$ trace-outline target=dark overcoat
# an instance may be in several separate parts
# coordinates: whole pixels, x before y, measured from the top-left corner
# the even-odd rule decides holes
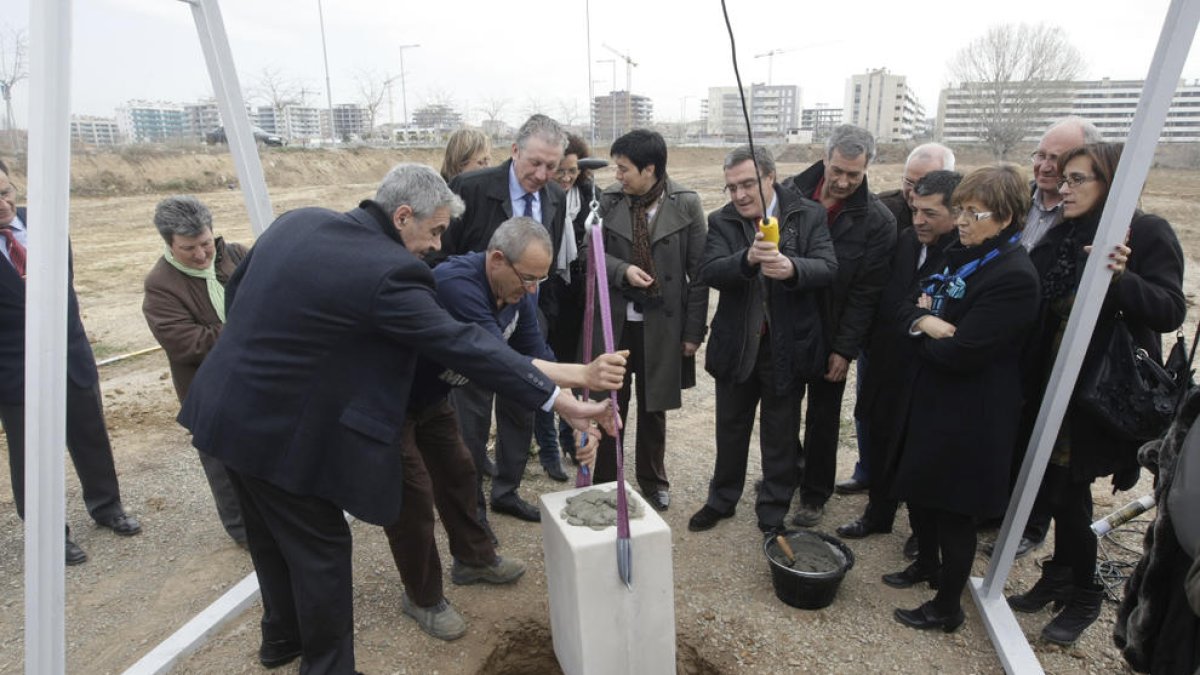
[[[401,457],[399,444],[417,355],[453,365],[464,375],[531,409],[546,403],[555,387],[527,358],[513,352],[479,326],[456,322],[438,303],[431,269],[404,247],[388,216],[372,202],[345,214],[311,207],[283,214],[257,242],[226,286],[227,320],[220,339],[201,365],[178,418],[193,434],[193,445],[240,473],[259,478],[296,495],[323,498],[367,522],[383,525],[395,522],[400,513]]]
[[[976,247],[955,246],[947,251],[947,262],[952,270],[1000,245],[1006,252],[981,267],[967,279],[963,298],[947,300],[942,318],[957,327],[954,335],[945,339],[916,336],[915,367],[910,387],[912,394],[896,465],[894,496],[911,504],[979,517],[993,517],[1004,512],[1009,492],[1009,474],[1020,408],[1019,359],[1023,337],[1035,320],[1038,303],[1038,278],[1026,252],[1018,243],[1007,243],[1016,228],[1010,228]],[[906,330],[929,311],[917,308],[915,302],[899,314],[899,329]]]
[[[763,319],[768,321],[775,389],[781,395],[794,390],[798,383],[824,374],[828,350],[822,333],[816,291],[831,284],[837,268],[837,260],[825,221],[825,209],[791,190],[774,185],[779,201],[779,251],[790,259],[797,273],[786,281],[769,280],[747,262],[747,253],[755,237],[755,226],[740,216],[732,202],[709,214],[706,248],[700,274],[702,282],[719,292],[718,304],[710,329],[705,361],[706,371],[719,381],[744,382],[751,376],[756,362]]]

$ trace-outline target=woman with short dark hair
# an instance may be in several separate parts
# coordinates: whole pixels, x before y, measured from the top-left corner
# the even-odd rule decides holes
[[[900,623],[919,629],[955,630],[965,621],[960,599],[970,574],[976,548],[975,519],[1002,515],[1008,500],[1008,477],[1020,411],[1019,358],[1024,335],[1037,316],[1038,283],[1035,270],[1018,239],[1029,204],[1029,186],[1013,165],[999,165],[980,168],[965,177],[952,195],[959,241],[946,250],[944,270],[922,281],[918,299],[900,315],[902,329],[917,341],[911,401],[897,454],[894,487],[896,497],[907,502],[919,549],[917,561],[902,571],[883,576],[885,584],[904,589],[925,581],[938,591],[933,599],[912,610],[898,609],[893,614]]]

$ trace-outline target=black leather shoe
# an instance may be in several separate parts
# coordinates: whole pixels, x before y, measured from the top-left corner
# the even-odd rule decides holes
[[[835,492],[845,495],[858,494],[864,492],[868,489],[868,485],[852,478],[847,480],[839,482],[835,484]]]
[[[567,482],[569,479],[567,475],[559,462],[555,461],[554,465],[543,465],[543,467],[549,477],[556,482]]]
[[[87,561],[88,557],[86,553],[75,543],[68,537],[65,540],[65,564],[68,566],[73,566],[81,564]]]
[[[734,514],[734,510],[727,514],[723,514],[707,505],[705,505],[689,519],[688,526],[688,530],[694,532],[706,531],[712,529],[721,520],[731,518]]]
[[[276,668],[287,664],[301,656],[301,646],[289,640],[262,641],[259,651],[259,659],[261,664],[268,669]]]
[[[930,588],[937,589],[938,570],[925,571],[919,568],[915,562],[899,572],[882,575],[882,581],[889,586],[902,589],[911,587],[919,583],[929,581]]]
[[[918,556],[919,550],[919,546],[917,538],[915,535],[910,535],[906,540],[903,549],[903,555],[908,560],[915,560]]]
[[[952,633],[960,627],[965,620],[965,615],[961,608],[954,613],[948,615],[942,614],[936,610],[931,602],[927,602],[912,610],[899,609],[894,610],[894,618],[899,622],[907,626],[922,630],[938,628],[947,633]]]
[[[132,536],[141,533],[141,526],[138,520],[134,517],[124,512],[119,513],[119,514],[96,521],[100,526],[110,528],[117,534],[123,536]]]
[[[881,528],[870,524],[863,518],[859,518],[852,522],[841,526],[836,529],[837,534],[841,537],[852,539],[861,539],[872,534],[881,533],[890,533],[892,528]]]
[[[540,522],[541,519],[540,512],[536,507],[530,504],[519,497],[515,496],[501,501],[492,501],[491,506],[493,512],[506,514],[530,522]]]
[[[1021,558],[1042,546],[1044,542],[1034,540],[1023,536],[1020,540],[1015,554],[1015,558]],[[989,558],[993,555],[995,547],[995,542],[986,542],[980,546],[984,554]]]

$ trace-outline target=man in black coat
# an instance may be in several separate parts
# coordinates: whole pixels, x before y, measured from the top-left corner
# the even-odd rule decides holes
[[[500,225],[514,216],[531,217],[549,230],[554,249],[552,259],[557,259],[565,224],[565,194],[554,178],[566,144],[566,135],[558,123],[543,114],[530,117],[521,128],[512,147],[512,158],[496,167],[458,175],[451,181],[450,188],[464,200],[466,208],[462,215],[452,221],[446,232],[443,255],[453,255],[485,251],[493,234]],[[518,495],[533,432],[533,413],[509,400],[501,399],[495,401],[497,429],[495,474],[491,489],[492,509],[529,521],[539,520],[539,510]],[[493,391],[474,383],[454,390],[451,397],[458,414],[464,441],[472,453],[481,480],[487,466],[486,448],[492,419]],[[557,298],[547,285],[537,294],[543,333],[547,336],[558,315]],[[481,519],[486,519],[481,503]]]
[[[837,528],[838,536],[854,539],[891,531],[898,503],[891,495],[891,462],[911,400],[909,395],[918,342],[898,327],[897,311],[914,299],[919,281],[945,268],[945,249],[957,241],[954,212],[950,199],[962,176],[952,171],[932,171],[919,180],[912,192],[911,218],[914,227],[900,232],[891,267],[891,274],[883,292],[869,344],[873,364],[861,381],[854,417],[867,427],[870,440],[868,463],[873,469],[869,502],[861,517]]]
[[[606,410],[561,394],[545,375],[478,326],[455,322],[437,302],[431,270],[419,257],[439,246],[440,235],[461,202],[430,167],[401,163],[385,177],[374,199],[345,214],[311,207],[283,214],[256,244],[227,285],[227,322],[223,334],[200,368],[179,416],[198,449],[224,462],[241,500],[250,550],[262,591],[264,610],[260,662],[271,668],[303,656],[300,672],[349,673],[354,671],[350,532],[342,511],[378,526],[392,524],[400,514],[402,461],[399,445],[417,355],[455,365],[459,371],[527,407],[552,407],[575,422]]]
[[[732,201],[708,216],[708,235],[699,279],[721,293],[706,352],[706,370],[716,379],[716,460],[706,505],[689,520],[689,531],[712,529],[720,519],[731,517],[744,487],[748,449],[756,408],[760,408],[760,438],[763,478],[756,504],[759,529],[765,533],[781,532],[796,484],[796,447],[803,379],[823,375],[826,353],[816,301],[816,290],[831,284],[838,264],[820,206],[776,184],[775,163],[766,148],[742,146],[729,153],[724,162],[725,189]],[[766,241],[756,229],[764,213],[763,200],[768,214],[778,219],[778,244]]]
[[[142,529],[137,519],[127,514],[122,505],[112,451],[104,419],[95,359],[80,318],[77,298],[69,276],[67,300],[67,343],[66,439],[69,452],[79,478],[88,512],[97,523],[123,536],[137,535]],[[16,190],[5,171],[0,172],[0,292],[0,420],[7,439],[12,488],[18,515],[24,518],[25,344],[26,299],[25,272],[28,219],[25,209],[15,207]],[[87,561],[87,555],[69,538],[69,528],[65,544],[66,565],[75,565]]]
[[[838,267],[833,286],[821,293],[821,318],[830,350],[824,375],[809,380],[805,436],[802,444],[803,472],[800,507],[792,522],[806,528],[818,524],[834,488],[842,397],[849,365],[858,355],[867,338],[882,290],[888,278],[890,256],[896,240],[895,218],[868,189],[867,169],[876,151],[873,137],[864,129],[849,124],[836,127],[827,142],[826,158],[784,183],[827,208],[827,221],[837,257]]]

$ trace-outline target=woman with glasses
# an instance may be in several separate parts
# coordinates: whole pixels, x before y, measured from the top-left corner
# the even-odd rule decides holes
[[[1073,405],[1068,408],[1045,473],[1035,508],[1051,513],[1055,524],[1054,557],[1043,564],[1041,577],[1028,592],[1008,598],[1013,610],[1035,613],[1052,602],[1063,608],[1040,633],[1045,640],[1070,646],[1099,616],[1104,591],[1094,580],[1098,541],[1089,528],[1093,518],[1092,483],[1096,478],[1111,475],[1116,489],[1130,489],[1138,479],[1137,450],[1141,443],[1114,437],[1089,413]],[[1063,198],[1063,222],[1044,235],[1046,244],[1035,249],[1033,260],[1041,281],[1041,305],[1037,324],[1026,350],[1024,370],[1030,393],[1026,405],[1038,407],[1059,348],[1122,150],[1122,144],[1094,143],[1070,150],[1059,156],[1060,192]],[[1185,300],[1182,292],[1183,252],[1170,224],[1158,216],[1135,211],[1126,241],[1107,253],[1112,277],[1083,368],[1094,367],[1095,350],[1108,344],[1119,312],[1137,345],[1161,362],[1160,333],[1177,330],[1185,316]]]
[[[564,360],[574,360],[579,352],[586,285],[586,261],[577,254],[584,237],[584,224],[590,211],[589,204],[592,198],[592,180],[590,171],[580,169],[579,160],[590,157],[590,149],[584,139],[575,134],[567,133],[567,145],[555,175],[555,180],[566,193],[566,210],[564,234],[548,283],[559,300],[559,315],[549,330],[548,341],[557,358]],[[564,422],[560,422],[556,431],[554,412],[537,411],[535,418],[534,434],[539,448],[539,458],[548,477],[560,482],[568,480],[559,460],[559,448],[573,459],[575,455],[571,427]]]
[[[917,341],[911,387],[912,397],[895,460],[894,495],[907,503],[919,550],[918,559],[904,570],[883,576],[885,584],[904,589],[926,581],[937,592],[933,599],[913,609],[895,609],[895,620],[914,628],[954,631],[965,621],[960,599],[971,571],[976,545],[974,521],[1003,514],[1008,498],[1008,476],[1020,411],[1019,362],[1023,338],[1037,316],[1038,288],[1036,273],[1018,238],[1030,206],[1028,185],[1015,166],[1001,165],[980,168],[964,178],[952,195],[959,241],[946,250],[943,270],[921,281],[916,301],[900,312],[897,328]]]

